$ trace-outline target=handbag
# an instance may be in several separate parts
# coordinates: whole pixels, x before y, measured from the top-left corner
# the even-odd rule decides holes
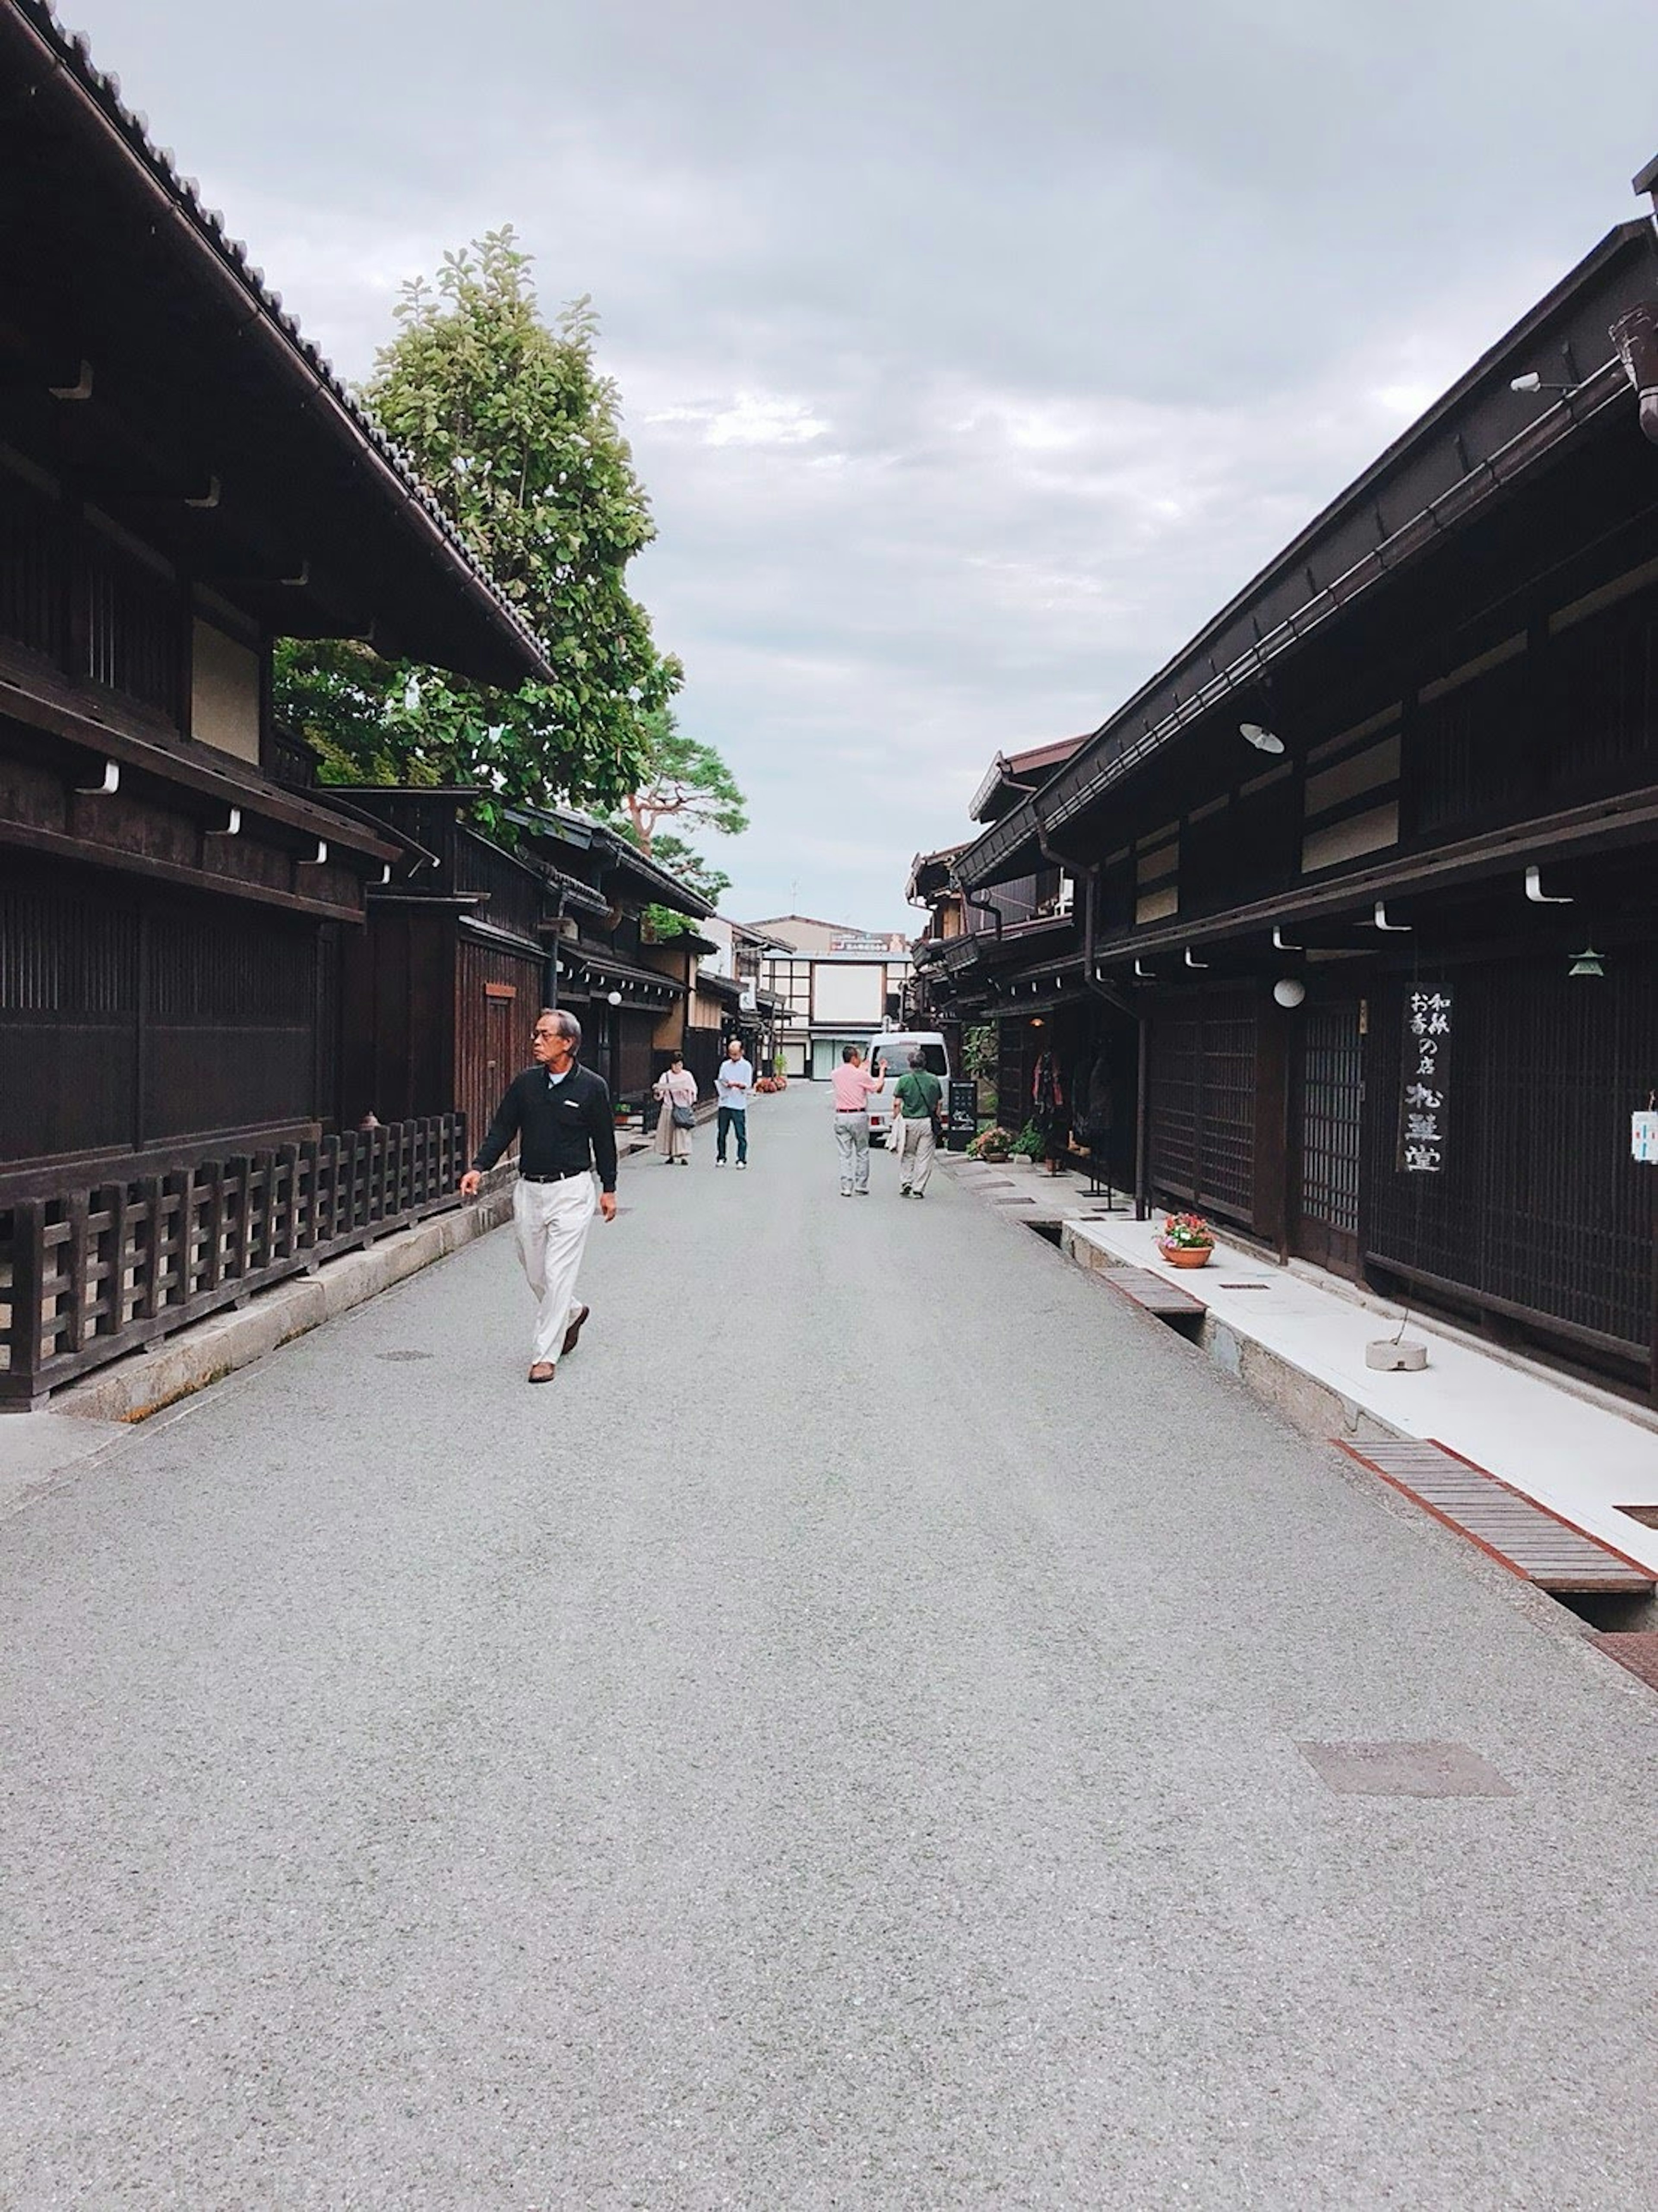
[[[671,1090],[667,1094],[670,1101],[671,1125],[677,1129],[691,1130],[695,1127],[695,1115],[692,1106],[680,1103],[673,1100]]]

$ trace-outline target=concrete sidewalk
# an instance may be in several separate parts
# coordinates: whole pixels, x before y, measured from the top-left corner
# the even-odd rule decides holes
[[[1145,1224],[1079,1192],[1074,1180],[1007,1167],[992,1170],[952,1157],[950,1168],[962,1186],[1005,1208],[1022,1200],[1023,1218],[1060,1224],[1061,1247],[1086,1267],[1096,1256],[1143,1267],[1176,1284],[1209,1310],[1205,1348],[1311,1431],[1355,1440],[1377,1434],[1435,1439],[1658,1572],[1658,1531],[1619,1509],[1634,1505],[1658,1510],[1658,1417],[1509,1353],[1491,1351],[1461,1333],[1299,1263],[1280,1266],[1258,1250],[1220,1240],[1206,1267],[1174,1269],[1156,1249],[1162,1209]],[[1365,1366],[1366,1344],[1397,1334],[1403,1322],[1407,1337],[1427,1344],[1430,1365],[1422,1372],[1380,1373]]]

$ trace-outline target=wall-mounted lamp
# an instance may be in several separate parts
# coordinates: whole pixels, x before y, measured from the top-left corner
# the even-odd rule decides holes
[[[619,1007],[623,1002],[623,997],[619,990],[613,989],[607,994],[607,1003],[613,1007]]]
[[[1537,864],[1527,866],[1525,873],[1525,896],[1529,902],[1542,904],[1575,902],[1570,895],[1547,895],[1541,888],[1540,868]]]
[[[1030,1019],[1029,1025],[1034,1029],[1044,1026],[1044,1018],[1038,1016],[1032,1016]]]
[[[1601,957],[1594,948],[1587,948],[1582,951],[1572,956],[1568,972],[1569,979],[1604,979],[1605,971]]]
[[[1631,386],[1637,394],[1639,426],[1647,440],[1658,443],[1658,305],[1646,299],[1630,309],[1611,326],[1610,334],[1616,345]]]
[[[1298,1007],[1304,1000],[1306,996],[1305,985],[1298,979],[1292,977],[1284,977],[1273,985],[1272,995],[1276,1003],[1285,1010]]]
[[[1261,725],[1254,722],[1243,722],[1239,725],[1239,732],[1249,744],[1261,752],[1272,755],[1282,755],[1285,750],[1284,743],[1276,733]]]
[[[1533,395],[1543,391],[1563,392],[1570,392],[1577,388],[1574,385],[1545,381],[1538,373],[1532,372],[1521,374],[1510,380],[1509,390],[1518,394]]]

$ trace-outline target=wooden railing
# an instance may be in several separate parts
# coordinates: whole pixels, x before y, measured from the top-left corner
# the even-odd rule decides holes
[[[243,1301],[252,1292],[458,1202],[458,1182],[466,1166],[464,1115],[416,1120],[235,1157],[200,1160],[127,1181],[114,1176],[0,1206],[0,1401],[29,1403],[64,1382],[190,1322]]]

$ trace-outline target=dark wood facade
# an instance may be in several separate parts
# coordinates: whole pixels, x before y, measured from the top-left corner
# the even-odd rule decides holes
[[[602,823],[550,812],[515,818],[510,851],[467,819],[475,792],[355,787],[316,793],[382,823],[410,856],[396,883],[369,893],[367,928],[343,946],[342,1093],[348,1120],[372,1112],[382,1121],[459,1109],[475,1132],[487,1126],[509,1081],[531,1061],[530,1034],[542,1006],[564,1006],[583,1024],[582,1056],[623,1103],[641,1102],[653,1077],[653,1038],[661,1020],[684,999],[684,986],[650,963],[641,933],[643,904],[667,890],[670,882]]]
[[[418,1131],[343,1146],[339,1124],[355,1117],[340,1053],[346,977],[373,886],[396,887],[408,842],[300,787],[270,716],[270,647],[277,635],[367,637],[430,663],[507,685],[548,672],[539,648],[403,464],[119,98],[39,0],[0,0],[0,1401],[17,1401],[429,1204],[460,1143],[452,1093],[432,1101]]]
[[[1655,1170],[1631,1158],[1630,1117],[1658,1086],[1658,456],[1643,431],[1626,319],[1658,292],[1658,246],[1648,223],[1617,230],[1367,474],[1035,791],[1014,800],[952,866],[970,900],[995,902],[1042,866],[1074,871],[1079,909],[1064,955],[1021,959],[1018,922],[969,948],[938,947],[930,970],[963,1011],[1008,1022],[1102,1020],[1145,1059],[1138,1142],[1140,1200],[1197,1206],[1278,1250],[1419,1299],[1646,1390],[1655,1387]],[[1423,1006],[1443,1030],[1443,1056],[1406,1065]],[[1565,392],[1513,391],[1514,379],[1540,371]]]

